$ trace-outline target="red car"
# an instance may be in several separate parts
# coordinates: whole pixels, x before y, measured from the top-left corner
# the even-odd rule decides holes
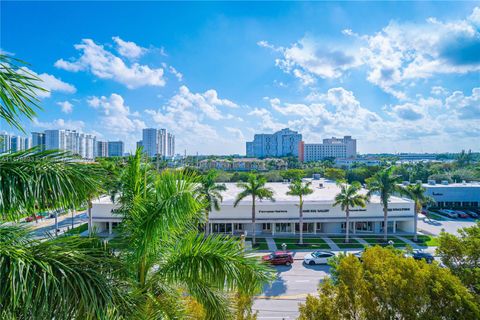
[[[26,222],[31,222],[35,220],[36,219],[32,216],[30,216],[26,218],[25,219]],[[36,218],[38,220],[42,219],[44,217],[40,215],[37,215]]]
[[[293,262],[293,258],[292,254],[288,253],[289,252],[278,251],[265,256],[263,256],[262,260],[269,263],[273,265],[284,265],[288,266],[292,264]]]

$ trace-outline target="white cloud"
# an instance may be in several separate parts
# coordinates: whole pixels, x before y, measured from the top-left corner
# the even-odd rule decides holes
[[[297,42],[286,48],[282,47],[276,47],[265,41],[256,42],[259,46],[273,50],[274,52],[281,53],[282,57],[275,60],[275,64],[282,70],[287,73],[293,74],[297,78],[305,85],[311,85],[315,83],[315,77],[325,78],[324,79],[338,78],[347,70],[360,64],[354,56],[343,49],[331,48],[326,47],[318,41],[308,37],[304,37]]]
[[[66,114],[68,114],[72,112],[73,110],[73,104],[72,104],[68,101],[60,101],[62,102],[57,102],[57,106],[58,104],[61,108],[61,111]]]
[[[421,109],[419,109],[419,106],[412,103],[406,103],[401,105],[397,105],[392,108],[393,113],[401,119],[414,121],[422,119],[424,116]]]
[[[165,85],[164,72],[163,68],[151,68],[146,65],[142,65],[135,63],[128,65],[119,57],[108,51],[101,45],[96,44],[92,39],[83,39],[80,44],[74,46],[76,50],[81,51],[81,56],[77,59],[72,61],[68,61],[61,59],[55,62],[55,67],[73,72],[84,71],[89,71],[96,76],[102,79],[111,79],[124,85],[131,89],[146,86],[153,86],[162,87]]]
[[[117,50],[119,54],[125,57],[132,59],[138,58],[144,54],[147,50],[147,49],[139,46],[133,42],[129,41],[125,41],[121,39],[121,38],[117,36],[118,37],[112,37],[112,38],[117,45]]]
[[[120,135],[128,137],[138,132],[145,127],[144,120],[138,119],[139,113],[131,112],[129,107],[125,105],[123,97],[113,92],[109,97],[104,96],[98,97],[91,97],[87,102],[90,106],[99,111],[101,115],[99,119],[98,125],[105,131],[115,135]]]
[[[52,129],[70,129],[82,131],[85,127],[85,123],[83,121],[71,120],[65,120],[62,118],[56,119],[52,121],[46,122],[39,121],[38,119],[34,118],[33,121],[33,126],[38,128],[47,129],[45,130]]]
[[[450,96],[446,98],[446,107],[456,112],[460,119],[480,119],[480,87],[472,89],[472,94],[469,96],[465,96],[463,92],[459,91],[455,91]],[[480,126],[477,122],[477,127],[480,127]]]
[[[226,130],[234,135],[235,139],[240,143],[244,143],[245,142],[245,138],[241,129],[237,128],[229,127],[225,127],[225,131]]]
[[[360,57],[368,67],[368,80],[385,91],[401,99],[405,99],[407,95],[402,91],[404,86],[409,85],[420,79],[426,79],[438,74],[462,74],[480,71],[480,56],[478,52],[480,48],[480,31],[476,24],[479,8],[475,8],[471,16],[463,20],[444,22],[431,18],[423,23],[401,23],[392,21],[380,31],[372,35],[365,35],[361,36],[350,33],[367,44],[360,49]]]
[[[26,67],[20,68],[25,72],[37,77],[43,81],[36,83],[41,87],[48,91],[35,90],[36,94],[39,98],[47,98],[51,96],[52,92],[76,93],[76,88],[71,84],[67,83],[56,77],[52,75],[46,73],[38,74],[32,70]]]

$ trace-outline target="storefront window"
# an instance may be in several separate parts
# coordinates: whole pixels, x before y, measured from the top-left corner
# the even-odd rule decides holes
[[[290,223],[277,223],[275,226],[275,232],[282,233],[280,232],[290,233],[292,232],[292,228]]]

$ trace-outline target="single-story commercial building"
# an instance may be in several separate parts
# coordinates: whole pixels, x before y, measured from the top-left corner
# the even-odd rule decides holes
[[[304,205],[303,209],[304,221],[303,230],[305,234],[341,234],[345,232],[346,222],[345,214],[339,206],[333,206],[335,195],[340,192],[340,188],[333,182],[325,180],[311,180],[313,193],[304,197]],[[299,220],[298,197],[287,195],[289,183],[267,183],[266,186],[272,189],[274,193],[275,203],[268,200],[256,201],[256,233],[268,235],[292,235],[299,232]],[[211,231],[218,233],[239,234],[247,231],[247,235],[252,233],[251,198],[247,198],[241,201],[237,207],[232,206],[236,197],[242,190],[234,183],[226,183],[227,189],[223,194],[223,200],[219,211],[213,210],[210,215]],[[381,234],[383,230],[383,209],[378,196],[373,196],[365,208],[356,207],[350,209],[350,233],[355,234]],[[414,232],[414,204],[410,199],[394,196],[390,198],[389,209],[389,215],[388,232],[409,234]],[[117,205],[112,203],[108,197],[105,197],[93,202],[92,215],[94,227],[99,232],[111,232],[121,220],[120,216],[114,214]],[[362,193],[367,193],[363,188]]]
[[[479,207],[480,203],[480,182],[458,183],[449,183],[445,181],[441,183],[437,183],[432,180],[422,186],[426,189],[426,194],[434,199],[438,207],[452,208],[455,207]]]

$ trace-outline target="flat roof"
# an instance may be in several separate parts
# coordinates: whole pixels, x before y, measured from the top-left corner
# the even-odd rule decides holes
[[[335,197],[340,191],[340,187],[335,183],[331,181],[323,179],[318,180],[304,179],[304,181],[311,181],[312,183],[311,187],[314,191],[312,194],[304,196],[304,202],[333,202]],[[276,202],[298,202],[298,196],[287,195],[290,183],[278,182],[268,182],[265,186],[272,189]],[[233,203],[238,194],[243,190],[237,186],[237,183],[225,183],[227,190],[222,193],[223,199],[223,203]],[[390,202],[401,203],[411,203],[410,199],[395,196],[391,196]],[[379,203],[379,196],[373,195],[370,200],[371,203]],[[251,202],[251,197],[242,200],[242,202]],[[366,194],[367,190],[363,188],[360,191],[361,194]],[[261,203],[272,203],[268,200],[265,200]],[[319,187],[321,183],[323,186]]]

